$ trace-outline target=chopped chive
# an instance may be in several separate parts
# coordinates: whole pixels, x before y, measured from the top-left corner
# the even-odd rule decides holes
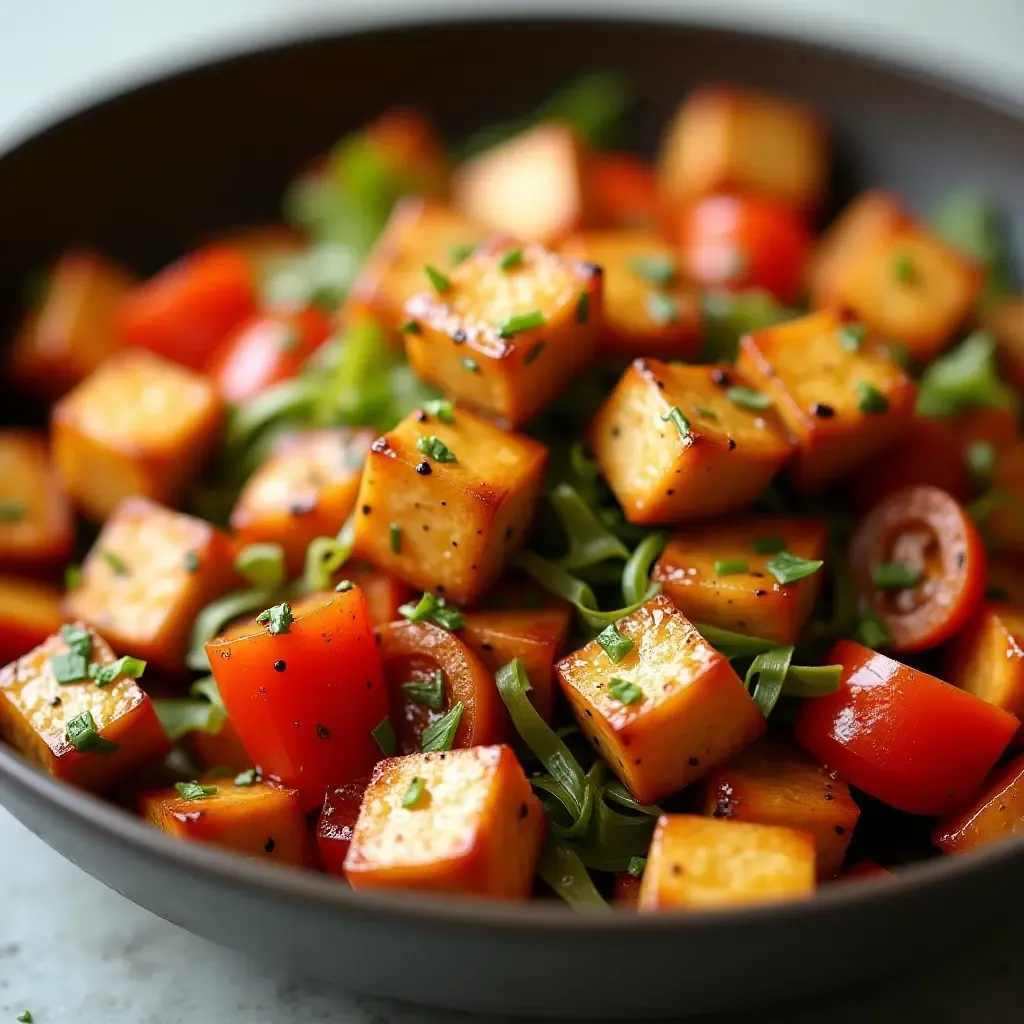
[[[741,560],[721,560],[714,562],[714,571],[716,575],[728,575],[744,573],[748,572],[749,568],[748,562]]]
[[[186,800],[194,800],[203,799],[217,793],[217,785],[205,785],[194,780],[192,781],[175,783],[175,788],[181,797]]]
[[[425,784],[423,779],[417,776],[412,779],[408,788],[401,802],[402,807],[408,809],[414,808],[421,798],[425,790]]]
[[[112,663],[105,665],[90,664],[87,669],[88,675],[98,687],[105,687],[121,677],[133,679],[139,679],[143,675],[147,665],[146,661],[129,656],[123,656]]]
[[[62,638],[70,650],[78,654],[88,661],[92,654],[93,642],[93,634],[87,629],[83,629],[69,624],[61,625],[60,633]]]
[[[609,693],[613,698],[626,705],[631,705],[637,703],[643,698],[643,691],[635,684],[630,681],[614,678],[610,681],[608,689]]]
[[[432,673],[431,682],[419,682],[413,681],[402,684],[402,690],[410,700],[436,711],[443,710],[445,702],[445,695],[444,676],[442,670],[437,670]]]
[[[589,316],[589,292],[585,290],[578,295],[575,313],[576,322],[580,324],[584,324],[588,322]]]
[[[461,361],[462,367],[466,370],[474,373],[479,372],[479,365],[476,359],[469,357],[463,357]]]
[[[261,780],[261,774],[259,768],[253,767],[238,774],[234,777],[233,784],[237,787],[251,787]]]
[[[538,341],[530,348],[523,360],[524,365],[529,365],[540,356],[546,346],[545,341]]]
[[[750,388],[739,386],[728,387],[726,394],[729,400],[734,404],[749,411],[762,411],[768,409],[773,403],[773,399],[766,394]]]
[[[424,730],[421,737],[421,748],[423,752],[434,752],[447,751],[451,749],[463,712],[463,705],[461,701],[450,709],[447,714],[433,723]]]
[[[503,254],[499,260],[499,265],[500,269],[507,272],[519,266],[522,262],[522,249],[513,249]]]
[[[340,593],[345,593],[355,588],[355,585],[352,580],[342,579],[335,587],[335,592]]]
[[[889,342],[880,348],[900,369],[907,370],[911,363],[909,350],[905,344],[893,342]]]
[[[596,637],[596,641],[614,664],[619,664],[635,646],[634,640],[620,633],[613,622],[603,629]]]
[[[59,685],[67,685],[86,680],[89,676],[89,666],[86,658],[74,651],[69,651],[53,655],[50,660],[51,669],[55,680]]]
[[[23,501],[9,501],[0,503],[0,522],[16,522],[21,521],[25,517],[27,510],[27,504]]]
[[[450,463],[458,461],[453,451],[435,435],[421,436],[417,441],[417,450],[424,455],[439,463]]]
[[[439,599],[429,591],[424,593],[416,605],[409,603],[400,606],[399,611],[402,616],[413,622],[419,622],[432,618],[439,605]]]
[[[884,622],[874,614],[869,613],[862,618],[855,632],[855,639],[863,645],[869,648],[874,649],[890,644],[892,639],[888,628]]]
[[[456,631],[462,628],[465,624],[463,615],[457,609],[451,608],[441,604],[435,611],[432,617],[435,623],[450,632]]]
[[[101,736],[90,711],[84,711],[69,720],[66,725],[66,739],[76,751],[86,753],[111,754],[118,749],[119,745],[107,740]]]
[[[867,327],[863,324],[855,323],[857,324],[844,324],[839,327],[837,331],[838,340],[841,346],[848,351],[855,352],[859,350],[862,342],[867,333]]]
[[[705,407],[695,407],[695,412],[700,416],[707,419],[716,420],[719,418],[717,413],[712,409]]]
[[[27,1008],[17,1015],[15,1019],[20,1024],[33,1024],[33,1015]]]
[[[691,425],[689,421],[677,406],[673,406],[670,410],[661,416],[662,421],[671,421],[677,429],[681,439],[685,440],[689,438],[691,434]]]
[[[669,287],[675,283],[677,276],[677,266],[675,260],[668,256],[660,255],[654,255],[645,257],[635,257],[629,261],[629,267],[634,274],[655,288],[664,288]]]
[[[498,337],[502,339],[509,339],[527,331],[544,326],[547,322],[543,313],[539,308],[522,314],[518,314],[507,318],[498,326]]]
[[[639,878],[643,875],[647,862],[647,858],[642,856],[632,856],[628,862],[627,873],[633,877]]]
[[[113,573],[117,575],[125,575],[129,574],[129,568],[126,562],[118,555],[114,552],[105,550],[100,554]]]
[[[392,723],[386,714],[382,721],[371,731],[371,735],[383,754],[388,757],[394,757],[397,751],[397,738]]]
[[[892,261],[892,272],[897,281],[904,284],[912,284],[916,277],[916,271],[912,260],[907,254],[897,254]]]
[[[785,550],[785,541],[781,538],[775,535],[767,535],[756,538],[752,541],[752,549],[759,554],[776,554]]]
[[[198,553],[193,550],[185,552],[184,561],[184,565],[186,572],[193,574],[198,571],[200,561]]]
[[[402,537],[400,525],[392,522],[389,526],[389,544],[391,552],[396,555],[400,555],[402,548]]]
[[[887,398],[871,383],[861,380],[857,385],[859,396],[859,410],[867,414],[883,414],[888,411],[889,405]]]
[[[824,564],[822,560],[809,560],[785,551],[782,551],[766,563],[765,568],[783,585],[796,582],[812,575],[820,569]]]
[[[285,602],[266,609],[258,615],[255,621],[259,625],[267,625],[270,633],[276,635],[290,633],[290,627],[294,620],[292,609],[289,603]]]
[[[431,265],[425,265],[424,270],[431,285],[438,294],[443,294],[451,288],[451,280],[444,274]]]
[[[463,262],[473,254],[477,245],[470,243],[460,243],[452,247],[450,251],[450,260],[453,265],[457,265]]]
[[[414,334],[422,334],[422,327],[416,320],[406,320],[399,326],[399,330],[401,333]]]
[[[964,453],[965,462],[971,474],[975,481],[984,484],[990,481],[995,467],[996,459],[996,453],[994,445],[988,441],[981,440],[969,444]]]
[[[652,291],[647,294],[645,301],[645,307],[649,317],[656,324],[660,326],[678,322],[680,318],[680,311],[678,302],[673,296],[657,291]]]
[[[428,413],[435,416],[443,422],[453,424],[455,420],[454,404],[449,400],[445,399],[427,400],[423,405],[423,409]]]
[[[895,590],[913,587],[920,583],[923,577],[922,571],[897,563],[880,563],[872,567],[872,580],[877,589],[888,590]]]
[[[77,564],[70,564],[65,567],[64,574],[64,585],[66,590],[73,590],[78,588],[83,583],[83,574],[81,566]]]

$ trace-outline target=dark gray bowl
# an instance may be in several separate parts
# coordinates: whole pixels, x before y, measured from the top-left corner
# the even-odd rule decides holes
[[[289,176],[305,159],[391,103],[423,104],[453,139],[493,119],[517,114],[582,69],[621,68],[636,80],[640,97],[627,142],[648,150],[677,101],[692,84],[709,79],[749,82],[808,99],[827,115],[838,137],[837,199],[866,183],[884,183],[923,207],[954,185],[974,182],[994,194],[1012,216],[1018,257],[1024,249],[1024,111],[871,60],[794,42],[679,25],[600,21],[498,23],[492,21],[405,28],[313,40],[226,60],[136,89],[52,126],[0,159],[0,323],[13,323],[24,273],[70,242],[89,242],[144,270],[154,268],[213,229],[270,217]],[[556,904],[502,906],[356,896],[331,879],[251,863],[211,849],[171,841],[108,804],[55,782],[0,746],[0,799],[29,828],[91,874],[139,904],[197,934],[289,968],[368,993],[469,1010],[584,1017],[681,1015],[809,995],[934,957],[1024,907],[1024,837],[969,858],[931,861],[887,881],[833,886],[812,902],[715,915],[578,917]],[[4,417],[14,421],[31,413],[7,400]]]

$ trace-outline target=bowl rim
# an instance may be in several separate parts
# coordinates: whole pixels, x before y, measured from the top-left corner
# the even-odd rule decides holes
[[[0,785],[74,820],[79,832],[92,832],[98,840],[119,842],[173,870],[196,872],[232,886],[358,918],[385,918],[396,924],[427,924],[458,929],[483,927],[500,932],[530,932],[541,926],[547,931],[580,936],[628,933],[651,935],[697,931],[706,935],[745,926],[795,924],[825,915],[838,915],[855,906],[881,907],[894,895],[940,897],[942,893],[998,865],[1024,860],[1024,834],[965,855],[938,857],[885,876],[829,885],[807,899],[740,907],[726,911],[668,911],[645,916],[612,906],[609,913],[572,913],[560,902],[535,900],[503,903],[442,898],[415,893],[356,892],[341,880],[312,870],[265,864],[210,845],[181,841],[151,827],[121,807],[46,774],[0,742]],[[0,139],[0,161],[8,159],[79,118],[123,99],[219,68],[336,39],[467,28],[587,23],[607,27],[690,29],[703,35],[821,54],[864,71],[927,87],[1015,120],[1024,128],[1024,102],[958,77],[944,75],[915,64],[816,39],[799,39],[780,30],[755,30],[694,18],[682,13],[644,9],[629,18],[603,9],[593,13],[558,11],[548,15],[532,10],[522,13],[499,9],[488,12],[437,11],[344,24],[310,24],[274,43],[264,38],[202,54],[196,61],[170,61],[154,71],[96,91],[80,102],[67,102],[39,118],[39,123]]]

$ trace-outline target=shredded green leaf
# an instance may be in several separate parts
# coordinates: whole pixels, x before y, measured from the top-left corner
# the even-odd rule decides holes
[[[432,723],[423,731],[421,738],[421,748],[423,752],[449,751],[451,748],[463,714],[463,704],[460,700],[443,717]]]
[[[948,418],[954,418],[968,409],[982,407],[1013,407],[1015,402],[1012,392],[1000,379],[996,359],[996,345],[991,335],[984,331],[978,330],[969,335],[965,340],[930,364],[924,371],[919,387],[916,410],[921,415]]]

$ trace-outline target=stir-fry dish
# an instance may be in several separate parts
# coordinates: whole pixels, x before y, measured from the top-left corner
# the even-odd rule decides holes
[[[106,796],[170,835],[344,878],[353,889],[515,899],[560,897],[577,909],[706,909],[812,896],[818,886],[888,874],[911,858],[892,837],[918,836],[915,856],[960,854],[1024,831],[1024,439],[1024,313],[991,200],[970,190],[916,213],[883,187],[850,197],[829,196],[831,138],[817,114],[788,99],[719,85],[683,97],[653,161],[613,148],[616,125],[628,111],[628,85],[611,73],[580,79],[537,111],[447,151],[425,114],[393,109],[300,170],[285,194],[283,222],[221,233],[145,280],[93,250],[65,251],[34,279],[9,353],[9,375],[47,411],[48,427],[0,430],[0,715],[3,740],[55,778]]]

